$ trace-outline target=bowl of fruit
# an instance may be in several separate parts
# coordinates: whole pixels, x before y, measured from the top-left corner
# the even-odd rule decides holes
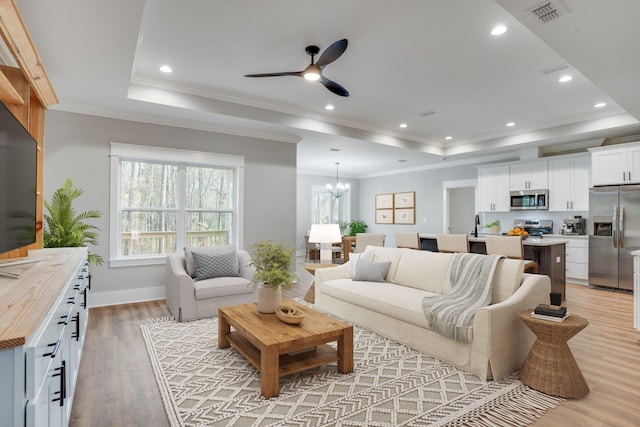
[[[524,229],[519,227],[516,227],[506,233],[506,235],[511,236],[519,236],[524,240],[529,237],[529,233]]]

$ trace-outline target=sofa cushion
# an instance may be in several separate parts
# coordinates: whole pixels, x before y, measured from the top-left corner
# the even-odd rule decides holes
[[[381,262],[372,262],[365,259],[360,259],[357,264],[356,271],[353,280],[358,281],[385,282],[385,278],[391,265],[391,261]]]
[[[192,254],[194,262],[195,275],[193,279],[198,281],[218,277],[238,277],[239,275],[238,271],[239,269],[235,250],[222,253],[204,253],[193,250]]]
[[[185,267],[186,271],[191,277],[195,277],[195,267],[193,258],[192,251],[197,251],[201,253],[223,253],[236,250],[235,245],[223,245],[219,246],[199,247],[184,247],[185,259]]]
[[[399,250],[396,248],[392,248],[372,246],[368,246],[365,250],[363,254],[367,254],[369,260],[376,262],[383,262],[390,261],[391,263],[389,270],[385,278],[387,282],[394,282],[394,278],[398,265],[400,259],[403,251]],[[372,251],[374,256],[369,255]]]
[[[398,284],[439,294],[443,293],[443,286],[453,254],[407,249],[402,249],[402,257],[400,258],[393,282]]]
[[[363,252],[361,253],[352,253],[349,258],[349,262],[346,264],[348,267],[347,274],[347,278],[352,279],[355,275],[358,261],[361,259],[366,259],[371,262],[373,258],[373,252]]]
[[[524,261],[511,259],[503,259],[498,265],[494,274],[494,279],[492,305],[507,300],[521,286],[523,278]]]
[[[411,323],[424,328],[429,329],[422,307],[423,296],[435,296],[436,294],[418,289],[385,283],[355,281],[348,279],[338,279],[324,282],[321,288],[324,294],[349,303]]]
[[[240,277],[218,277],[194,282],[195,298],[197,300],[203,300],[213,298],[244,294],[256,292],[249,286],[251,282],[247,279]]]

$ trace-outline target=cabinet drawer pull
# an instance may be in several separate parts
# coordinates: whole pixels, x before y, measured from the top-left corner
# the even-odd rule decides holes
[[[44,357],[48,357],[55,358],[59,349],[61,342],[61,340],[59,339],[55,342],[57,343],[49,344],[48,343],[48,347],[54,347],[52,351],[48,353],[44,353],[43,356]]]
[[[52,399],[51,402],[59,402],[59,406],[64,407],[64,401],[66,397],[66,365],[65,361],[62,361],[61,366],[54,369],[59,372],[51,376],[54,377],[60,377],[60,391],[53,393],[59,396]]]
[[[66,316],[62,316],[59,318],[63,320],[61,321],[59,321],[58,324],[61,324],[66,326],[69,322],[71,318],[71,313],[70,313]]]

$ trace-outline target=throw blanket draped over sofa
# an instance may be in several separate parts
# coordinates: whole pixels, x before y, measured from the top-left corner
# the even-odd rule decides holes
[[[485,379],[499,379],[521,365],[535,338],[518,317],[518,311],[549,302],[550,282],[548,276],[523,273],[523,262],[519,260],[501,259],[496,264],[492,284],[490,304],[477,310],[467,329],[468,342],[462,342],[443,336],[430,327],[422,306],[425,297],[432,297],[451,293],[451,284],[447,277],[454,254],[407,249],[378,247],[369,246],[359,257],[352,258],[348,263],[334,268],[318,269],[315,275],[315,301],[318,308],[439,358]],[[384,281],[370,280],[377,275],[357,270],[361,259],[367,259],[363,266],[380,268],[382,262],[389,264],[383,276]]]

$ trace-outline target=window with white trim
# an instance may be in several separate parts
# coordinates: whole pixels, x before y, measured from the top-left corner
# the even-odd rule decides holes
[[[316,224],[350,222],[350,192],[346,192],[341,197],[337,198],[330,193],[325,186],[313,185],[311,197],[311,223]]]
[[[240,242],[242,233],[242,215],[241,208],[244,158],[240,157],[208,153],[111,143],[111,213],[110,266],[164,263],[164,255],[181,251],[184,246],[214,246]]]

